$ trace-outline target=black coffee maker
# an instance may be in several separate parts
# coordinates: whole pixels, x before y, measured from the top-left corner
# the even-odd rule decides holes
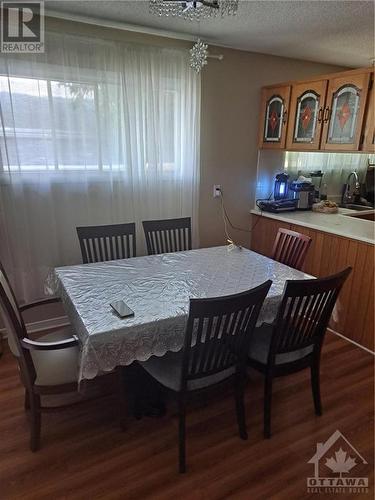
[[[297,201],[290,197],[289,196],[289,175],[283,172],[276,175],[275,178],[273,194],[273,200],[267,199],[257,200],[256,203],[259,209],[265,211],[277,213],[281,212],[290,211],[294,211],[296,208]]]

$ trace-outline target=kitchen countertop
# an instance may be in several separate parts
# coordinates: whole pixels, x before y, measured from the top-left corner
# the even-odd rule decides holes
[[[279,220],[283,222],[302,226],[352,239],[361,241],[372,244],[375,244],[375,223],[369,220],[359,219],[356,217],[350,217],[344,214],[367,214],[375,212],[372,209],[360,212],[344,208],[339,208],[339,212],[335,214],[327,214],[310,211],[295,211],[279,213],[274,213],[261,211],[257,208],[250,211],[253,214],[273,219]]]

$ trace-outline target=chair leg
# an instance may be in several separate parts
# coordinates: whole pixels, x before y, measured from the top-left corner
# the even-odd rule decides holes
[[[264,438],[271,438],[271,413],[272,391],[272,384],[273,380],[271,374],[266,374],[265,378],[264,393]]]
[[[311,381],[313,398],[315,411],[316,415],[321,416],[322,414],[322,409],[320,389],[320,364],[318,358],[311,366]]]
[[[186,473],[186,447],[185,443],[186,439],[186,403],[184,395],[179,395],[178,407],[179,411],[179,473]]]
[[[245,385],[243,379],[237,379],[235,382],[235,389],[236,409],[237,419],[239,431],[239,435],[241,439],[246,440],[248,439],[247,429],[246,428],[246,420],[244,400]]]
[[[30,393],[29,396],[30,413],[31,425],[31,432],[30,445],[31,451],[35,452],[39,449],[40,445],[41,423],[40,396]]]

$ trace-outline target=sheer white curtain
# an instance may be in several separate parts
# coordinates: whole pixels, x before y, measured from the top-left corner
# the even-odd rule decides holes
[[[10,275],[19,298],[26,301],[43,295],[44,280],[52,267],[82,262],[75,230],[76,226],[117,223],[135,221],[137,225],[137,254],[144,254],[144,242],[141,221],[146,219],[191,216],[193,223],[193,241],[197,246],[197,228],[199,155],[200,79],[189,67],[186,51],[120,43],[48,32],[45,55],[0,55],[0,225],[1,237],[0,258]]]

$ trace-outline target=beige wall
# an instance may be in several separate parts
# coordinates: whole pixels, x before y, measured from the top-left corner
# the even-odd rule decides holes
[[[229,49],[215,48],[212,52],[221,53],[225,56],[223,61],[210,60],[202,75],[201,153],[200,220],[200,246],[209,246],[221,244],[225,241],[223,234],[223,227],[220,211],[220,202],[212,197],[213,184],[221,184],[224,194],[227,209],[234,225],[248,229],[250,223],[249,210],[253,207],[256,181],[258,121],[260,98],[260,89],[263,85],[312,76],[339,70],[343,68]],[[249,246],[250,234],[238,231],[232,231],[233,238],[245,246]]]
[[[212,59],[202,72],[201,137],[201,174],[200,197],[200,246],[211,246],[225,243],[222,219],[220,213],[220,201],[212,196],[213,184],[221,184],[224,192],[227,209],[235,225],[245,228],[249,227],[249,209],[253,206],[256,180],[258,120],[260,89],[262,85],[293,79],[297,79],[337,70],[342,68],[296,60],[215,47],[210,47],[210,52],[224,55],[224,61]],[[166,46],[184,47],[189,48],[192,43],[172,39],[60,20],[49,18],[47,22],[47,28],[61,30],[71,33],[93,35],[115,39]],[[250,239],[248,233],[233,231],[233,238],[247,247]]]

